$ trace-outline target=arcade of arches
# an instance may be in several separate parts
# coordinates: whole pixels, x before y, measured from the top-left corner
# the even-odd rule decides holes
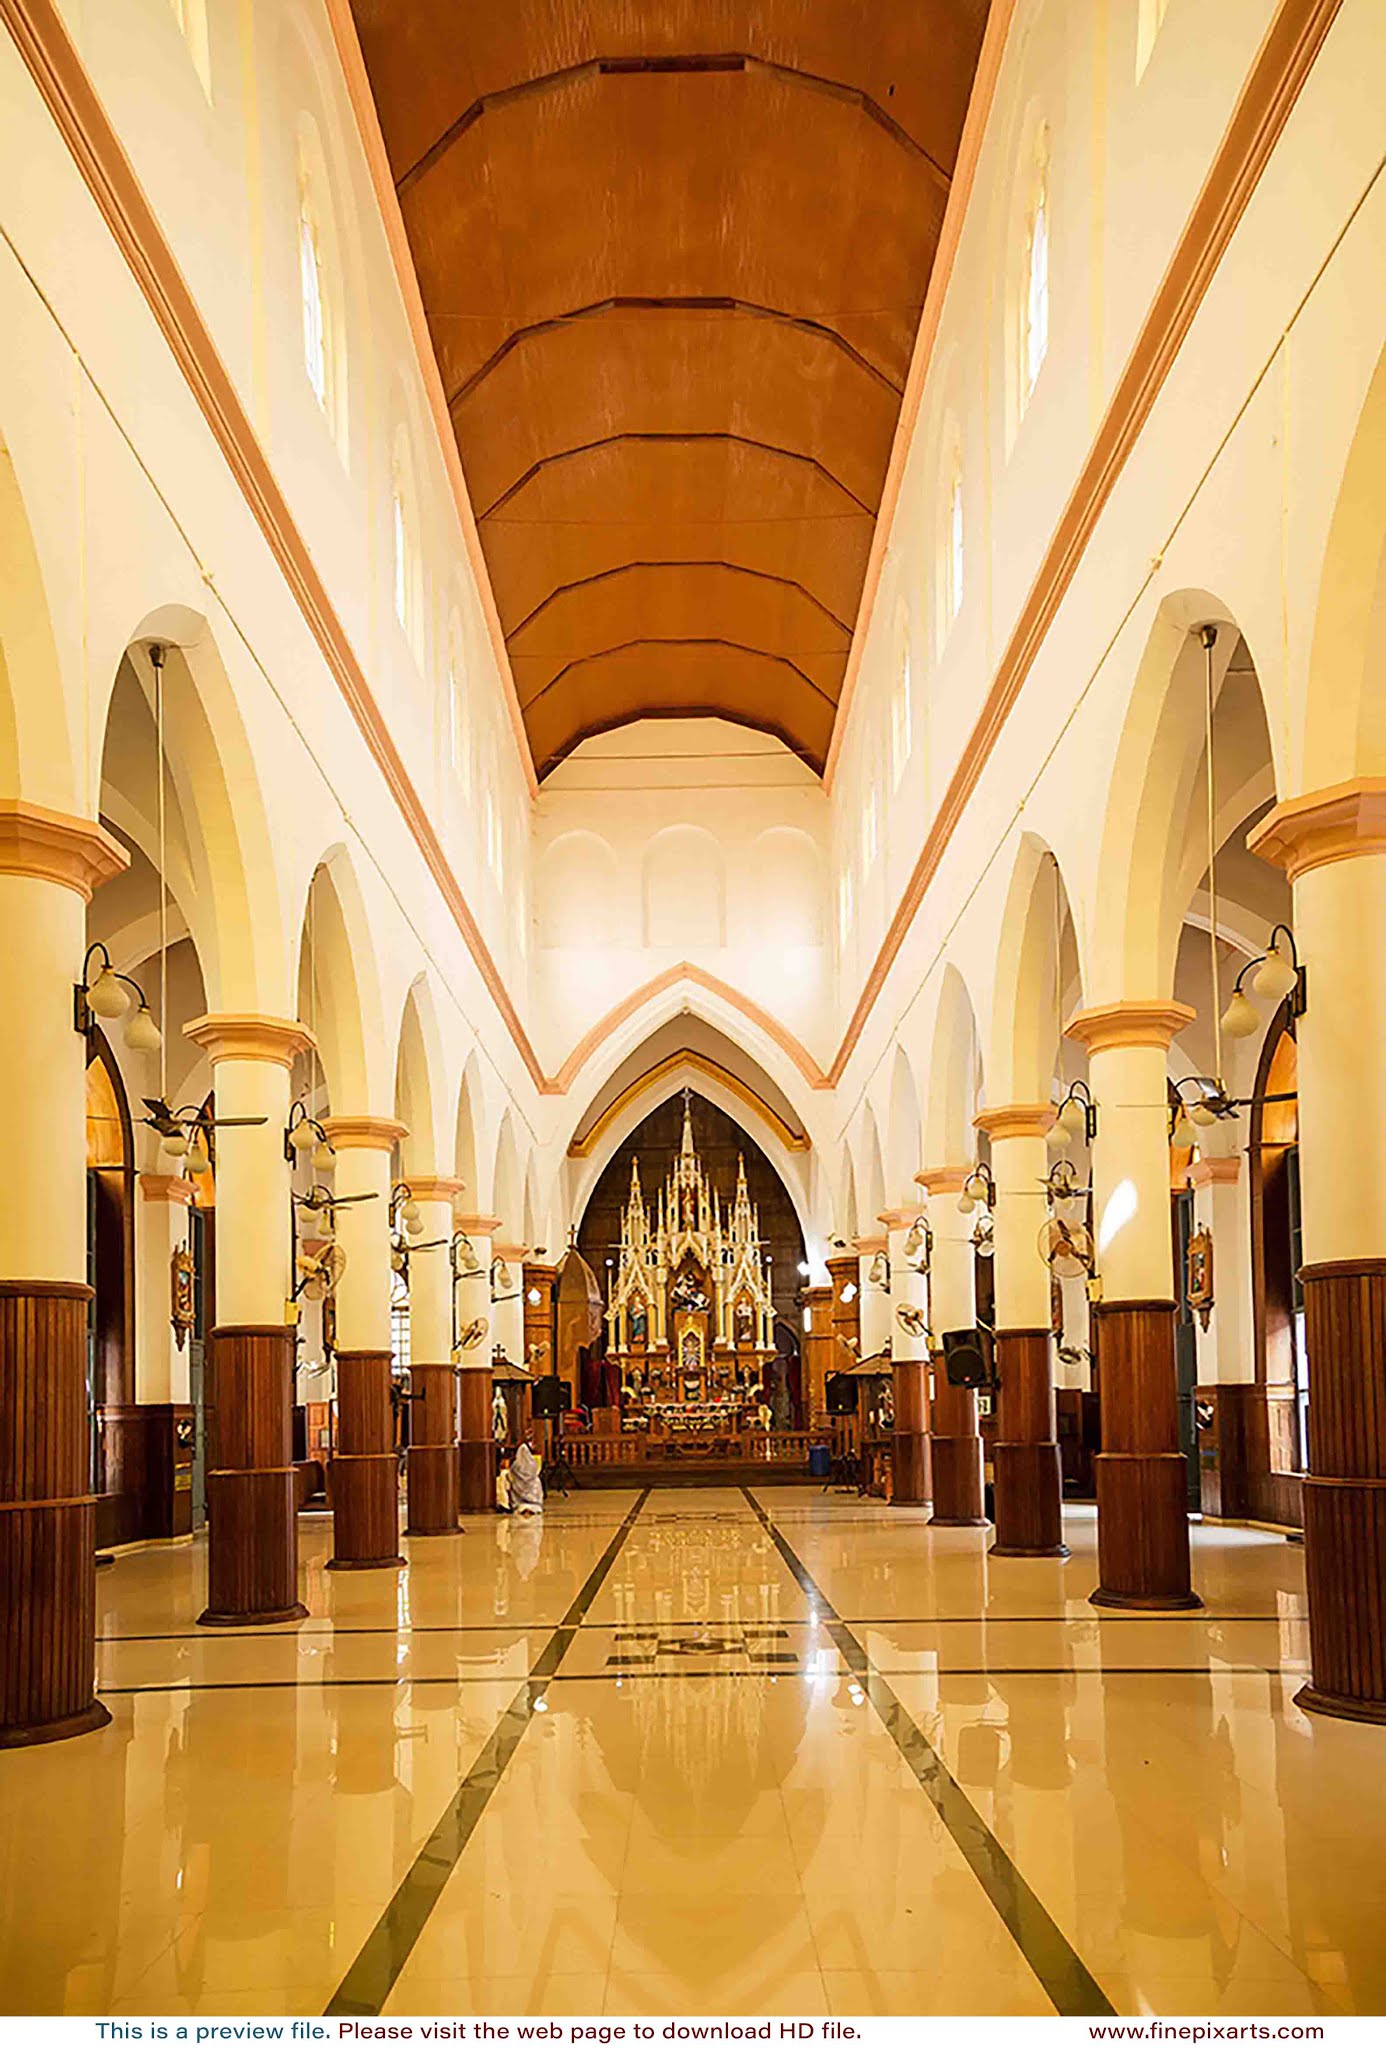
[[[456,10],[431,0],[0,0],[0,1072],[0,2014],[1381,2014],[1386,2001],[1386,345],[1385,11],[1376,0],[764,0],[517,0]]]

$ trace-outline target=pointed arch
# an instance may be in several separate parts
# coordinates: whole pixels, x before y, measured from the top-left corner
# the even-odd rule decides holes
[[[404,1173],[437,1174],[447,1154],[444,1106],[444,1055],[433,993],[427,974],[420,974],[407,991],[398,1031],[395,1070],[395,1115],[406,1127],[409,1135],[401,1142]]]
[[[339,843],[316,865],[307,891],[301,930],[298,1015],[314,1032],[334,1114],[364,1114],[393,1103],[393,1076],[381,1066],[389,1056],[377,957],[355,866],[348,847]]]
[[[1315,612],[1303,740],[1303,786],[1307,791],[1330,786],[1356,775],[1386,774],[1386,692],[1379,681],[1386,670],[1386,491],[1386,352],[1382,350],[1359,415],[1333,511]]]
[[[924,1163],[921,1152],[922,1130],[918,1091],[909,1057],[903,1044],[897,1044],[892,1065],[886,1140],[886,1202],[889,1207],[903,1206],[918,1199],[914,1176]]]
[[[970,1163],[975,1156],[975,1134],[973,1119],[977,1111],[982,1082],[982,1060],[975,1011],[962,974],[951,961],[944,966],[939,988],[928,1067],[929,1083],[925,1117],[925,1165],[954,1167]]]
[[[1063,1024],[1073,1009],[1082,1007],[1081,971],[1078,975],[1078,1001],[1064,1005],[1074,983],[1076,941],[1068,892],[1057,855],[1036,833],[1025,831],[1019,835],[1002,917],[993,987],[989,1086],[996,1103],[1048,1101],[1060,1054]]]
[[[503,1241],[519,1241],[523,1226],[523,1182],[512,1113],[508,1105],[502,1113],[498,1130],[491,1179],[490,1212],[499,1219],[498,1237]]]
[[[462,1200],[464,1207],[473,1213],[482,1213],[485,1195],[481,1182],[481,1167],[484,1124],[484,1108],[479,1061],[474,1047],[465,1060],[459,1086],[455,1122],[454,1173],[463,1183]]]

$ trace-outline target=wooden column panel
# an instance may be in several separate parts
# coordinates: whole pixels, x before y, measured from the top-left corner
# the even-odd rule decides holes
[[[828,1372],[835,1369],[833,1360],[832,1311],[833,1290],[825,1285],[804,1288],[803,1299],[809,1315],[809,1326],[802,1339],[802,1393],[805,1427],[813,1428],[820,1419],[826,1419],[825,1380]]]
[[[422,1536],[457,1533],[458,1477],[456,1370],[450,1362],[424,1365],[414,1360],[409,1367],[413,1393],[410,1442],[407,1458],[407,1534]]]
[[[333,1555],[327,1569],[352,1570],[399,1567],[404,1561],[399,1551],[398,1466],[394,1443],[390,1388],[392,1359],[388,1351],[338,1351],[337,1356],[337,1452],[329,1468],[334,1527]]]
[[[1164,1300],[1093,1303],[1092,1314],[1097,1332],[1102,1414],[1102,1449],[1096,1460],[1099,1586],[1090,1599],[1098,1606],[1162,1609],[1202,1606],[1191,1587],[1186,1464],[1179,1446],[1173,1302]]]
[[[1046,1328],[997,1332],[996,1351],[999,1385],[996,1432],[993,1446],[995,1537],[991,1555],[1003,1557],[1067,1557],[1062,1528],[1062,1481],[1050,1368],[1050,1333]]]
[[[207,1609],[198,1617],[200,1625],[234,1627],[301,1619],[308,1612],[297,1596],[297,1566],[295,1473],[291,1457],[294,1331],[283,1325],[217,1327],[208,1346],[206,1420],[208,1447],[207,1496],[209,1533]]]
[[[525,1358],[519,1362],[527,1365],[529,1370],[540,1375],[552,1372],[555,1364],[557,1266],[527,1260],[523,1268]],[[530,1296],[536,1290],[540,1296],[537,1302],[531,1301]]]
[[[942,1351],[934,1357],[933,1395],[930,1412],[930,1448],[933,1508],[930,1526],[953,1527],[988,1527],[985,1507],[981,1440],[978,1425],[977,1399],[975,1391],[948,1384]]]
[[[1304,1479],[1305,1537],[1311,1645],[1311,1681],[1295,1697],[1302,1708],[1343,1718],[1386,1724],[1386,1381],[1386,1259],[1321,1262],[1303,1268],[1308,1346],[1312,1374],[1309,1413],[1309,1470]]]
[[[495,1509],[496,1452],[492,1428],[492,1380],[489,1370],[470,1368],[459,1373],[459,1430],[460,1506],[463,1513]]]
[[[88,1287],[80,1282],[0,1282],[0,1748],[58,1740],[102,1727],[111,1717],[95,1696],[95,1503],[89,1488],[86,1381]]]
[[[900,1505],[921,1505],[930,1499],[930,1466],[928,1361],[921,1359],[896,1362],[893,1367],[893,1398],[894,1420],[892,1504]]]

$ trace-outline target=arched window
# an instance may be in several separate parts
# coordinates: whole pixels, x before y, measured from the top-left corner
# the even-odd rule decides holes
[[[445,700],[442,710],[447,765],[450,773],[460,779],[464,767],[462,690],[464,670],[460,627],[454,615],[448,634],[448,660],[444,684]]]
[[[306,172],[300,165],[298,241],[304,363],[310,385],[324,414],[330,413],[329,357],[322,257],[319,236]]]
[[[943,540],[942,617],[945,634],[957,617],[962,605],[965,587],[965,529],[961,454],[955,449],[947,474],[946,516]]]
[[[900,656],[896,684],[891,707],[891,734],[892,780],[895,785],[899,784],[912,751],[913,741],[913,687],[911,649],[907,625],[902,630]]]
[[[1168,8],[1168,0],[1137,0],[1135,76],[1139,83],[1149,62]]]
[[[872,775],[863,801],[861,830],[862,844],[862,870],[864,875],[869,875],[874,868],[879,852],[879,790],[876,780]]]
[[[1050,320],[1050,222],[1048,145],[1048,129],[1039,128],[1025,209],[1021,303],[1020,406],[1022,413],[1034,389],[1047,352]]]
[[[837,934],[839,954],[844,952],[852,929],[854,912],[854,896],[853,875],[850,867],[844,867],[839,876]]]
[[[407,633],[409,629],[409,582],[410,578],[409,545],[403,481],[397,469],[392,480],[391,510],[392,530],[392,576],[393,606],[397,622]]]
[[[171,0],[173,14],[186,44],[204,93],[210,102],[211,96],[210,48],[206,6],[206,0]]]

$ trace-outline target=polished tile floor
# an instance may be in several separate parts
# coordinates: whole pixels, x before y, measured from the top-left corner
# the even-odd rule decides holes
[[[1096,1614],[1085,1599],[1095,1580],[1092,1510],[1069,1513],[1070,1561],[989,1561],[986,1532],[928,1530],[924,1515],[809,1489],[767,1488],[575,1494],[537,1523],[476,1519],[459,1536],[413,1542],[404,1573],[328,1574],[329,1523],[301,1522],[307,1622],[239,1636],[196,1631],[206,1569],[201,1541],[128,1552],[100,1577],[100,1687],[113,1724],[72,1744],[0,1755],[0,2011],[11,2013],[1016,2013],[1301,2014],[1386,2012],[1386,1734],[1302,1715],[1291,1702],[1307,1660],[1302,1553],[1271,1534],[1207,1527],[1193,1533],[1203,1613],[1165,1617]]]

